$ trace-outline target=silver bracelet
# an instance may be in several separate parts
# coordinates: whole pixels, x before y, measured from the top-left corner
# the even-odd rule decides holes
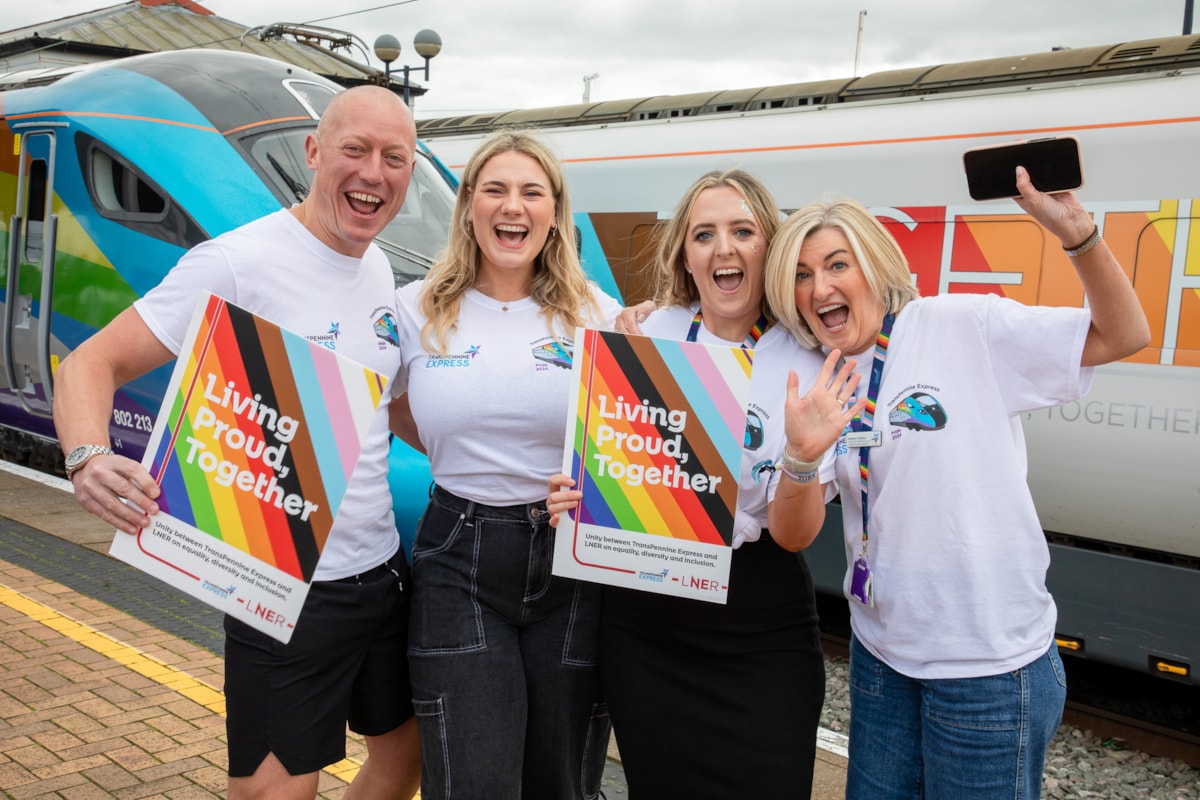
[[[1063,247],[1067,255],[1071,257],[1076,257],[1085,254],[1102,241],[1102,237],[1097,225],[1091,235],[1083,242],[1079,246],[1072,248]]]
[[[801,475],[815,471],[820,467],[821,459],[809,462],[797,459],[789,453],[785,444],[780,463],[780,467],[786,472],[790,472]]]

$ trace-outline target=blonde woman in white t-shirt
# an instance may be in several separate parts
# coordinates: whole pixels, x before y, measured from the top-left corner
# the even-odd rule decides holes
[[[392,428],[410,444],[428,453],[436,487],[413,544],[413,594],[409,650],[414,698],[423,751],[422,796],[538,800],[596,797],[599,788],[610,728],[595,675],[599,587],[550,575],[554,537],[545,508],[547,478],[560,469],[570,384],[570,363],[575,326],[610,329],[620,305],[588,282],[579,264],[569,203],[560,164],[543,143],[526,132],[507,131],[486,140],[468,162],[459,191],[447,250],[426,278],[397,291],[402,363],[393,392],[403,397]]]
[[[784,407],[790,371],[806,384],[842,385],[849,373],[833,378],[834,362],[799,344],[786,329],[776,324],[765,303],[763,285],[766,254],[781,221],[775,202],[760,180],[738,168],[705,173],[687,189],[660,235],[657,257],[659,306],[640,322],[641,334],[754,350],[746,439],[743,448],[726,604],[605,586],[600,639],[600,670],[631,798],[806,798],[810,793],[825,678],[812,576],[800,550],[813,540],[825,519],[820,454],[797,470],[778,467],[786,449]],[[576,505],[581,493],[552,485],[549,508],[558,514]],[[686,540],[692,532],[680,529],[671,533]],[[636,309],[628,309],[623,320],[628,326]],[[823,479],[832,478],[830,458]],[[564,475],[557,486],[571,485]]]
[[[802,425],[789,407],[789,441],[805,438],[799,453],[818,453],[836,441],[836,483],[840,487],[847,561],[844,589],[851,609],[851,718],[847,799],[1039,798],[1045,749],[1058,726],[1065,698],[1063,669],[1054,641],[1056,608],[1044,582],[1050,556],[1025,478],[1026,458],[1019,414],[1080,398],[1090,386],[1093,366],[1129,356],[1149,343],[1149,327],[1132,286],[1086,210],[1071,193],[1049,195],[1035,191],[1024,169],[1017,168],[1018,204],[1061,242],[1083,285],[1088,308],[1029,307],[994,295],[962,294],[918,298],[903,251],[868,210],[851,199],[813,205],[795,212],[781,227],[767,262],[767,298],[779,319],[799,340],[857,360],[858,392],[873,414]],[[788,406],[802,402],[792,390]]]

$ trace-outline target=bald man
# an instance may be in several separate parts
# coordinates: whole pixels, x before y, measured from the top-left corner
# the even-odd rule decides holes
[[[315,175],[305,200],[190,249],[160,284],[80,346],[58,367],[53,415],[78,503],[84,508],[130,536],[151,523],[160,489],[140,463],[111,452],[108,431],[115,389],[178,356],[198,295],[206,290],[297,334],[326,340],[332,322],[337,328],[334,350],[387,376],[394,375],[401,362],[394,331],[394,278],[385,254],[372,242],[401,208],[414,170],[416,134],[411,112],[397,96],[381,87],[359,87],[337,94],[305,144],[307,163]],[[345,725],[364,736],[369,754],[345,798],[412,798],[419,784],[419,749],[407,670],[408,569],[395,527],[387,484],[387,406],[376,415],[315,573],[307,599],[290,642],[286,646],[236,620],[225,617],[229,798],[315,798],[319,770],[345,757]]]

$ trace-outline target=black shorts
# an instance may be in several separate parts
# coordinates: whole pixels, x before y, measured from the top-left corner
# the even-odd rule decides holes
[[[226,615],[225,690],[230,777],[251,777],[267,755],[273,753],[292,776],[314,772],[345,758],[346,726],[364,736],[382,735],[398,727],[413,715],[407,655],[409,599],[408,566],[401,551],[390,562],[362,575],[335,581],[313,581],[290,643],[284,644]]]

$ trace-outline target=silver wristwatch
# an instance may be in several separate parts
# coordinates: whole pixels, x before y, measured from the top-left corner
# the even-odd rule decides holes
[[[107,446],[95,445],[81,445],[71,450],[65,457],[65,469],[67,478],[70,479],[74,472],[80,469],[94,456],[102,454],[106,455],[113,454],[113,450]]]

